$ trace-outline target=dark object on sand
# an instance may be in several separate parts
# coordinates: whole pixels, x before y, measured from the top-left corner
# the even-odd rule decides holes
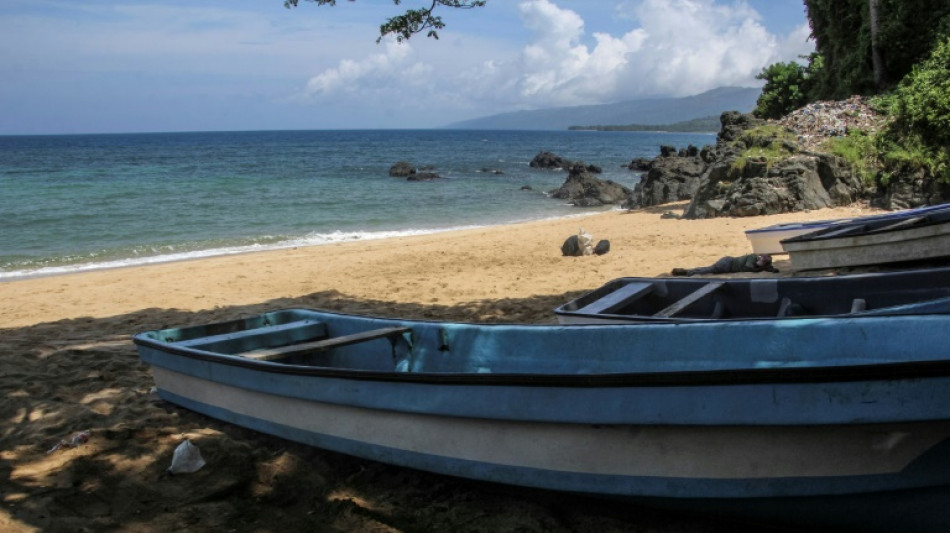
[[[609,240],[600,240],[595,247],[593,251],[595,255],[604,255],[610,251],[610,244]]]
[[[592,237],[582,230],[578,234],[568,237],[562,245],[561,248],[562,255],[578,257],[593,254]]]
[[[680,268],[675,268],[670,272],[674,276],[691,276],[701,274],[721,274],[745,272],[759,273],[764,271],[775,273],[779,272],[772,264],[772,257],[768,254],[749,254],[742,256],[725,256],[718,260],[714,264],[707,266],[688,269]]]

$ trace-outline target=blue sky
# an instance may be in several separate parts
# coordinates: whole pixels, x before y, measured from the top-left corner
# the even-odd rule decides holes
[[[655,96],[686,96],[721,86],[759,86],[754,76],[770,63],[793,60],[813,50],[802,0],[490,0],[484,9],[440,11],[447,25],[437,41],[417,35],[408,44],[376,43],[379,23],[406,8],[422,5],[422,0],[404,0],[400,7],[387,0],[340,1],[334,8],[301,1],[297,9],[284,9],[282,0],[4,0],[0,5],[0,134],[29,134],[289,129],[386,128],[427,128],[485,115],[516,110],[605,103]]]

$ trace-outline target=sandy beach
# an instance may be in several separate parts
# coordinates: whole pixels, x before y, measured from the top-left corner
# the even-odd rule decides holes
[[[148,329],[212,322],[283,307],[311,307],[374,315],[484,322],[554,322],[553,308],[618,276],[665,276],[672,268],[708,265],[723,256],[751,253],[743,231],[776,223],[856,216],[874,212],[861,206],[740,219],[683,220],[664,217],[664,213],[682,214],[685,202],[631,212],[613,211],[589,216],[383,240],[345,243],[30,279],[0,283],[0,386],[4,398],[0,439],[0,530],[7,531],[688,531],[736,531],[735,525],[714,520],[538,491],[478,483],[402,469],[305,447],[206,418],[156,399],[148,368],[140,362],[129,336]],[[175,447],[186,438],[198,445],[208,464],[195,474],[173,476],[166,473]],[[596,240],[609,239],[612,249],[604,256],[562,257],[560,244],[582,227]],[[89,442],[48,452],[60,441],[88,429]],[[778,276],[795,275],[785,257],[777,256]]]

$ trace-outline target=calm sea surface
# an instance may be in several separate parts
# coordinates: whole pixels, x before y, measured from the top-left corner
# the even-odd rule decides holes
[[[527,164],[541,149],[604,168],[603,177],[633,187],[640,175],[621,167],[635,157],[655,157],[661,144],[701,146],[714,143],[715,135],[631,132],[386,130],[382,131],[291,131],[43,136],[0,136],[0,281],[21,277],[276,248],[385,237],[576,215],[591,211],[571,207],[545,194],[563,183],[567,172],[534,170]],[[430,166],[445,179],[413,183],[387,176],[389,167],[402,159],[418,167]]]

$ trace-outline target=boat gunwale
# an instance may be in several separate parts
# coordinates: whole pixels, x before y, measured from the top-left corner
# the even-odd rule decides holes
[[[248,359],[239,356],[176,346],[170,343],[148,338],[146,332],[133,336],[134,344],[170,355],[275,374],[286,374],[306,377],[448,385],[558,387],[582,388],[712,386],[824,383],[880,381],[950,377],[950,359],[944,359],[853,364],[748,368],[728,368],[712,370],[680,370],[649,372],[630,372],[578,374],[484,373],[379,371],[289,364],[279,362]],[[504,324],[508,326],[588,328],[641,327],[648,326],[681,327],[685,324],[669,323],[665,324],[581,324],[566,326],[554,326],[523,324]],[[405,321],[405,323],[438,323],[433,321]],[[150,365],[166,366],[154,361],[149,361]],[[341,316],[354,316],[340,313],[327,312]],[[399,323],[399,319],[383,319]],[[839,320],[834,317],[820,320]]]

